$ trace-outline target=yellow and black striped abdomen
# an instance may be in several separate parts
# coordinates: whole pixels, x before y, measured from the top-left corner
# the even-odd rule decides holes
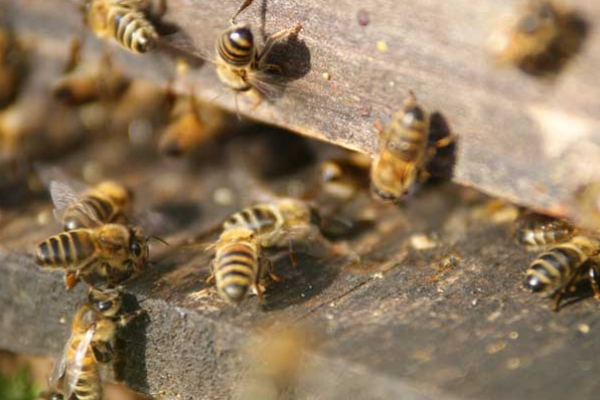
[[[217,51],[220,58],[226,63],[235,67],[245,67],[250,65],[254,59],[256,51],[252,32],[248,27],[242,26],[235,26],[227,30],[219,37],[217,44]]]
[[[226,220],[223,226],[225,230],[236,227],[244,227],[254,232],[258,235],[262,235],[270,232],[276,229],[279,220],[277,216],[270,207],[262,205],[255,206],[246,208],[241,211],[234,214]]]
[[[569,242],[555,246],[537,257],[531,264],[526,273],[526,284],[528,288],[535,292],[554,292],[561,289],[571,281],[575,274],[579,273],[579,268],[588,260],[588,256],[581,247]]]
[[[82,198],[80,202],[73,204],[66,209],[63,218],[63,229],[68,231],[83,228],[90,228],[98,225],[97,221],[104,223],[109,223],[114,221],[120,214],[119,210],[114,206],[112,202],[103,196],[93,195],[87,195]]]
[[[72,268],[93,257],[95,253],[95,246],[88,230],[86,229],[79,229],[55,235],[45,240],[37,246],[35,255],[37,264],[44,267],[50,267],[67,269]]]
[[[89,347],[84,357],[81,369],[80,371],[73,371],[73,373],[78,372],[77,376],[75,378],[75,385],[71,388],[77,400],[102,400],[102,390],[98,365],[91,347]],[[69,354],[69,360],[74,360],[75,358],[79,341],[74,341]],[[67,374],[72,372],[67,370]]]
[[[427,115],[421,107],[415,105],[404,109],[394,117],[385,135],[386,139],[384,142],[385,150],[389,151],[401,160],[405,162],[417,162],[422,159],[428,144],[429,127]]]
[[[215,262],[215,276],[217,289],[220,295],[227,301],[234,304],[238,304],[247,296],[250,289],[257,281],[259,274],[259,263],[258,256],[254,248],[247,244],[241,243],[226,244],[217,252]]]
[[[126,1],[120,1],[108,8],[108,21],[109,27],[112,27],[112,34],[119,44],[131,51],[135,53],[145,53],[154,45],[158,37],[158,35],[153,25],[149,22],[144,13],[137,9]]]

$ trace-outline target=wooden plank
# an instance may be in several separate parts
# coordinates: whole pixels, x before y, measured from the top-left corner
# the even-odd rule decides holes
[[[600,61],[600,37],[589,34],[580,53],[555,80],[536,80],[519,72],[498,68],[487,53],[486,40],[501,14],[508,12],[515,1],[490,0],[475,3],[465,0],[450,3],[433,0],[415,2],[391,0],[322,2],[317,0],[297,1],[291,0],[269,1],[263,0],[249,8],[239,19],[269,33],[302,23],[303,29],[297,41],[278,45],[273,54],[274,61],[280,62],[289,81],[281,97],[254,110],[243,99],[239,110],[243,115],[371,154],[377,150],[373,124],[377,120],[386,121],[400,105],[408,90],[414,90],[425,107],[442,115],[459,138],[454,177],[455,181],[552,214],[583,218],[572,194],[583,186],[600,180],[600,170],[594,161],[600,155],[598,137],[600,102],[594,88],[600,77],[596,67]],[[211,54],[215,38],[239,4],[238,0],[215,2],[196,0],[170,0],[164,21],[178,26],[178,33],[163,38],[175,47],[197,54]],[[79,31],[79,17],[70,3],[53,1],[24,3],[13,0],[19,29],[48,40],[48,54],[59,54],[66,39]],[[234,111],[235,100],[219,83],[209,62],[177,82],[178,89],[187,92],[191,82],[199,96]],[[159,82],[172,78],[174,69],[167,56],[134,57],[115,50],[127,70]],[[600,6],[595,2],[575,0],[568,3],[591,24],[600,19]],[[369,23],[363,27],[358,21],[358,13],[367,14]],[[376,43],[386,43],[387,50],[378,52]]]
[[[231,177],[241,164],[235,148],[248,149],[247,134],[227,141],[227,153],[213,149],[213,158],[221,161],[217,169],[210,158],[201,165],[157,159],[150,154],[125,151],[131,145],[117,137],[95,143],[64,159],[59,166],[74,174],[93,159],[104,177],[117,176],[136,190],[138,210],[162,210],[166,217],[161,235],[171,244],[168,248],[152,246],[154,266],[127,286],[129,308],[141,307],[148,312],[123,332],[128,363],[124,381],[135,389],[165,399],[228,399],[245,372],[243,349],[254,329],[285,327],[293,321],[302,324],[321,340],[308,353],[307,365],[302,369],[298,398],[408,399],[557,400],[567,395],[581,400],[595,399],[599,384],[594,378],[599,362],[595,356],[599,350],[597,304],[590,298],[568,304],[557,314],[549,310],[547,302],[521,289],[524,268],[533,256],[514,245],[509,233],[511,226],[491,212],[486,199],[452,185],[428,188],[402,208],[380,207],[360,198],[349,215],[372,208],[376,217],[372,225],[346,240],[335,240],[338,247],[345,243],[362,256],[360,265],[341,257],[320,259],[299,254],[299,267],[294,269],[285,254],[275,263],[282,282],[269,286],[266,301],[261,307],[254,297],[238,307],[230,307],[213,295],[196,300],[189,295],[204,287],[203,279],[208,275],[209,255],[200,249],[187,246],[190,237],[209,242],[213,237],[198,236],[246,201],[247,188]],[[85,294],[83,286],[65,294],[60,274],[45,273],[34,266],[28,251],[40,240],[59,229],[49,217],[50,201],[38,198],[8,209],[3,205],[0,223],[0,348],[31,354],[57,354],[67,337],[69,318]],[[284,175],[268,183],[283,190],[313,176],[315,167],[310,164],[297,173]],[[225,187],[233,189],[235,203],[224,206],[213,203],[214,190]],[[334,150],[317,147],[317,154],[329,154]],[[272,137],[279,138],[284,132],[272,132]],[[455,259],[443,263],[450,254]]]

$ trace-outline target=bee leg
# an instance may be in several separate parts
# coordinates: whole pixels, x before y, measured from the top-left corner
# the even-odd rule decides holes
[[[265,266],[266,268],[265,269],[269,277],[275,282],[280,282],[281,280],[273,271],[273,264],[271,260],[269,259],[264,259]]]
[[[443,148],[448,146],[454,143],[456,139],[453,135],[447,135],[433,143],[432,146],[436,149]]]
[[[114,350],[109,342],[97,342],[92,345],[92,349],[94,353],[96,360],[100,363],[106,363],[111,362],[114,358],[115,354]]]
[[[250,91],[246,92],[250,97],[254,98],[254,101],[250,109],[255,110],[262,102],[262,97],[260,93],[260,92],[255,89],[251,89]],[[237,106],[237,96],[236,98],[236,108]],[[238,112],[238,119],[239,117],[239,110]]]
[[[121,315],[118,319],[117,323],[120,327],[124,327],[130,323],[136,318],[141,315],[146,313],[146,311],[144,310],[137,310],[137,311]]]
[[[553,303],[551,307],[552,310],[556,312],[558,311],[560,307],[560,303],[564,294],[564,290],[560,290],[556,292],[556,293],[552,295],[552,299]]]
[[[254,291],[257,297],[261,302],[264,301],[264,293],[266,289],[261,283],[255,283],[253,287],[253,291]]]
[[[596,300],[600,300],[600,288],[598,282],[599,277],[597,268],[599,267],[597,265],[593,265],[594,266],[591,266],[588,275],[589,273],[589,278],[593,292],[594,292],[594,297]]]
[[[68,291],[72,290],[77,284],[79,280],[79,276],[77,272],[73,272],[69,271],[71,272],[66,272],[64,276],[64,280],[66,289]]]
[[[291,264],[295,269],[297,266],[297,261],[293,247],[293,242],[290,238],[290,240],[288,240],[288,252]]]
[[[71,40],[69,51],[69,56],[63,70],[63,74],[67,74],[73,71],[80,64],[81,56],[82,38],[75,36]]]
[[[275,33],[268,37],[262,49],[257,57],[257,61],[259,62],[259,69],[264,70],[265,68],[263,61],[264,57],[268,54],[275,41],[283,37],[290,35],[295,35],[299,33],[302,28],[302,24],[298,24],[293,28],[285,29]]]
[[[214,266],[214,261],[212,261],[210,265],[210,275],[205,279],[205,283],[207,284],[211,284],[213,283],[215,279]]]

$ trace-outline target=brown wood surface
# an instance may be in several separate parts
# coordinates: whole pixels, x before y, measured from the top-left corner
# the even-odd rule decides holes
[[[525,267],[533,256],[512,243],[510,219],[479,195],[453,185],[428,187],[401,208],[382,207],[360,198],[339,215],[348,218],[372,214],[375,219],[346,239],[336,238],[333,243],[341,250],[345,244],[361,256],[361,263],[355,264],[344,256],[317,258],[299,254],[299,267],[293,268],[284,252],[275,259],[276,272],[283,281],[269,286],[264,305],[251,297],[239,307],[228,306],[214,294],[197,300],[189,295],[205,287],[203,280],[208,276],[210,256],[200,247],[187,245],[192,237],[202,244],[215,239],[205,231],[250,200],[247,187],[234,174],[242,165],[258,166],[239,156],[239,148],[249,151],[249,132],[243,132],[208,152],[212,155],[194,162],[163,161],[151,152],[133,151],[129,142],[115,138],[101,141],[63,159],[59,166],[72,175],[92,164],[105,177],[117,177],[134,188],[137,198],[136,209],[160,212],[162,222],[157,231],[171,246],[152,245],[152,260],[157,264],[126,286],[131,308],[140,307],[148,312],[123,332],[126,351],[125,383],[140,391],[168,399],[228,399],[246,368],[242,351],[254,330],[268,326],[278,329],[299,322],[318,339],[301,374],[298,399],[417,399],[522,400],[596,399],[599,386],[596,376],[600,348],[598,306],[584,287],[557,313],[550,311],[547,301],[522,289]],[[16,187],[2,198],[0,220],[0,348],[30,354],[58,354],[66,339],[70,317],[86,292],[82,285],[71,293],[64,292],[61,275],[38,270],[28,253],[37,242],[60,229],[51,216],[52,205],[42,194],[32,195]],[[315,171],[311,166],[267,182],[281,191],[308,181]],[[225,207],[213,201],[214,190],[225,187],[233,189],[235,202]],[[261,167],[267,168],[271,158],[264,152]],[[277,141],[285,133],[275,131],[270,138]],[[443,263],[449,254],[455,257],[453,262]],[[303,144],[294,140],[294,150]],[[253,136],[252,144],[263,140]]]
[[[588,22],[588,33],[580,53],[555,79],[535,79],[516,70],[499,68],[489,56],[486,45],[489,34],[502,15],[510,11],[514,1],[409,1],[387,0],[354,1],[284,0],[279,1],[257,0],[238,20],[254,25],[256,32],[268,34],[302,23],[303,29],[297,40],[278,44],[272,54],[274,61],[282,65],[286,82],[280,96],[252,111],[249,102],[240,99],[240,114],[281,126],[298,132],[372,154],[376,149],[375,120],[386,121],[400,105],[408,90],[413,90],[426,108],[440,113],[459,139],[454,181],[557,215],[579,216],[572,194],[584,185],[600,180],[599,158],[600,98],[596,90],[600,77],[597,66],[600,62],[600,38],[593,23],[600,20],[600,7],[597,2],[581,0],[567,2]],[[169,0],[164,40],[170,48],[188,54],[211,56],[216,37],[240,2],[236,0],[213,1],[191,0]],[[68,37],[80,32],[80,18],[71,2],[10,0],[16,10],[17,27],[35,38],[48,54],[57,56],[66,51]],[[199,96],[235,111],[234,96],[219,84],[211,63],[205,63],[185,78],[177,79],[177,87],[184,92],[192,85]],[[123,67],[132,73],[163,82],[173,77],[172,57],[166,54],[139,57],[127,55],[115,46],[108,46],[121,58]],[[358,21],[358,14],[368,15],[368,25],[362,26]],[[385,42],[387,51],[378,51],[377,42]],[[88,44],[98,43],[88,34]]]

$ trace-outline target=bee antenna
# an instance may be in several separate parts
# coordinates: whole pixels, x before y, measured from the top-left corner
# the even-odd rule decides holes
[[[158,241],[168,246],[169,244],[168,242],[161,238],[155,235],[151,235],[147,237],[145,241],[147,243],[151,240],[153,239]]]

